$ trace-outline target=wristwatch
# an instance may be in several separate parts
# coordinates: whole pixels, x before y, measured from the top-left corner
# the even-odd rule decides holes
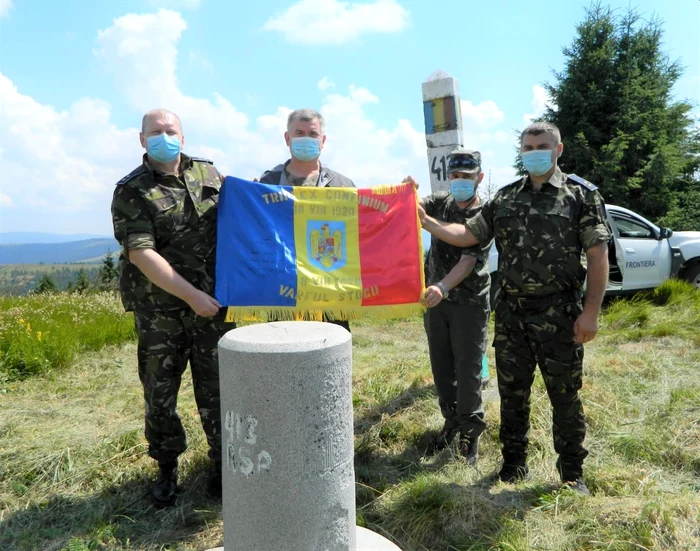
[[[449,292],[445,286],[442,282],[437,282],[435,285],[439,288],[442,293],[442,300],[447,299],[448,295],[449,297]]]

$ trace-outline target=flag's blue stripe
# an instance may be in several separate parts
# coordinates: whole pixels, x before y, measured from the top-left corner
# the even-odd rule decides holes
[[[293,218],[294,214],[294,202],[291,187],[256,183],[228,176],[223,183],[218,205],[217,257],[216,268],[216,299],[224,306],[296,306],[296,299],[289,296],[296,296],[297,276]],[[275,202],[270,194],[277,194],[286,189],[289,199]],[[285,289],[294,289],[286,297],[280,292]]]

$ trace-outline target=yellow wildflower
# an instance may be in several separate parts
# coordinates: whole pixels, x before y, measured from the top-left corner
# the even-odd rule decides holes
[[[42,340],[42,333],[43,332],[39,331],[37,333],[37,338],[40,343]]]

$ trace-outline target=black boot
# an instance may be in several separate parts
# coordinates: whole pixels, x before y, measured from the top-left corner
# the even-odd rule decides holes
[[[474,465],[477,463],[479,455],[478,451],[479,441],[479,436],[471,437],[469,435],[461,434],[459,444],[459,451],[462,456],[468,465]]]
[[[450,446],[458,431],[458,425],[456,419],[446,419],[443,427],[440,433],[434,437],[430,445],[429,452],[433,454],[438,452]]]
[[[518,482],[529,478],[529,469],[525,459],[504,458],[504,463],[498,474],[498,478],[505,483],[514,484]]]
[[[563,488],[568,488],[581,495],[586,496],[591,496],[590,492],[585,483],[582,476],[582,462],[563,462],[559,457],[556,463],[556,467],[561,479]]]
[[[582,477],[577,478],[572,480],[562,480],[562,488],[567,488],[583,496],[589,497],[591,495],[589,490],[586,485]]]
[[[175,504],[176,496],[178,469],[177,461],[171,462],[159,463],[159,475],[153,487],[151,496],[153,503],[156,508],[162,508],[169,507]]]

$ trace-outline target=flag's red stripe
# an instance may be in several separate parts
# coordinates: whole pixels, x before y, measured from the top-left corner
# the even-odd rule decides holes
[[[359,240],[362,282],[364,293],[363,306],[384,305],[419,302],[421,293],[420,267],[423,260],[419,251],[415,193],[408,185],[405,190],[395,194],[380,195],[371,193],[371,189],[359,189]]]

